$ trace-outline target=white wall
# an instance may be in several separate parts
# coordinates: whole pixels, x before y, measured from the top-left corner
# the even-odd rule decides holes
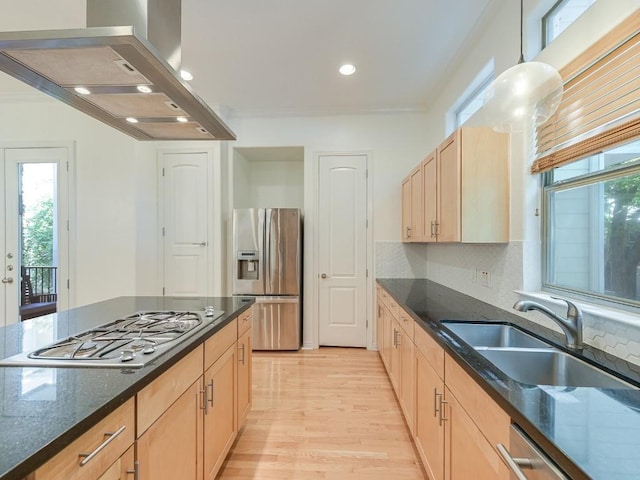
[[[135,291],[136,255],[134,239],[136,219],[136,189],[134,173],[136,168],[135,143],[131,138],[112,129],[63,104],[34,91],[32,101],[13,102],[5,98],[0,104],[0,143],[7,145],[17,144],[25,146],[35,143],[42,145],[59,142],[75,142],[75,179],[75,197],[70,200],[75,205],[76,217],[71,219],[71,234],[75,247],[70,254],[75,261],[71,299],[74,305],[80,305],[120,295],[130,295]]]
[[[373,183],[373,238],[375,242],[399,242],[401,237],[400,209],[401,205],[400,187],[402,179],[413,165],[427,153],[427,145],[425,141],[426,116],[422,113],[386,113],[382,114],[329,116],[321,117],[233,118],[227,120],[239,140],[229,145],[230,149],[234,147],[265,147],[298,146],[304,147],[305,234],[304,243],[305,272],[304,277],[304,346],[311,347],[317,342],[317,324],[314,306],[316,279],[313,275],[315,200],[312,194],[316,189],[317,177],[315,158],[320,153],[368,152],[371,161],[369,177]]]

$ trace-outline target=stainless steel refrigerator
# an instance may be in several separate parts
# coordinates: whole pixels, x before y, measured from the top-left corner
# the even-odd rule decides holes
[[[301,345],[301,333],[302,217],[300,209],[275,208],[271,209],[236,209],[233,213],[233,295],[255,296],[252,340],[254,350],[298,350]]]

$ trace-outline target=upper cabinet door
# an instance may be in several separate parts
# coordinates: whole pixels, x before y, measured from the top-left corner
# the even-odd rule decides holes
[[[459,242],[461,238],[461,170],[460,137],[460,130],[458,130],[444,141],[437,151],[438,183],[438,210],[437,241],[442,242]]]
[[[434,150],[422,163],[423,197],[423,242],[437,242],[437,228],[438,224],[437,207],[437,196],[438,192],[437,177],[436,153]]]
[[[410,173],[411,193],[411,222],[412,242],[419,242],[424,241],[422,237],[424,228],[423,200],[422,170],[420,164]]]
[[[403,180],[402,187],[402,242],[408,242],[412,241],[411,233],[411,177],[409,176]]]

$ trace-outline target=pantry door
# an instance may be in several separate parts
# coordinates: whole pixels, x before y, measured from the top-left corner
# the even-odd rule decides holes
[[[368,227],[367,210],[367,155],[354,155],[324,155],[319,157],[318,215],[319,219],[319,255],[318,259],[319,345],[334,346],[367,347],[367,233]]]
[[[209,233],[210,218],[208,181],[209,177],[209,156],[207,152],[162,152],[160,156],[161,180],[160,218],[162,222],[161,229],[163,244],[163,296],[188,296],[203,297],[208,296],[210,279],[209,256]]]

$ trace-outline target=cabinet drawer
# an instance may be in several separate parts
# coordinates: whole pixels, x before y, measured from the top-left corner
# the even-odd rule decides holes
[[[510,417],[489,396],[450,356],[446,354],[445,365],[446,384],[448,388],[494,448],[499,443],[508,444],[509,440]]]
[[[238,316],[237,322],[238,320],[237,328],[238,326],[237,337],[239,338],[247,331],[251,328],[253,319],[253,306]]]
[[[426,332],[419,326],[415,326],[414,331],[414,342],[416,347],[423,355],[441,379],[444,379],[445,369],[445,364],[444,349]]]
[[[135,403],[132,398],[81,436],[35,472],[30,479],[37,480],[94,480],[101,477],[123,454],[134,443],[135,431],[134,409]],[[133,468],[133,463],[128,467]]]
[[[227,325],[221,330],[207,340],[204,345],[204,368],[205,370],[211,366],[225,351],[237,341],[238,335],[238,319],[236,318]]]
[[[143,389],[137,395],[138,406],[137,421],[137,434],[138,438],[203,374],[203,347],[199,346],[167,371]]]
[[[411,316],[402,308],[398,308],[398,323],[402,329],[406,334],[411,341],[414,342],[414,330],[415,322]]]
[[[400,310],[401,310],[399,306],[395,300],[391,297],[389,296],[386,302],[386,303],[391,314],[394,319],[399,320]]]

